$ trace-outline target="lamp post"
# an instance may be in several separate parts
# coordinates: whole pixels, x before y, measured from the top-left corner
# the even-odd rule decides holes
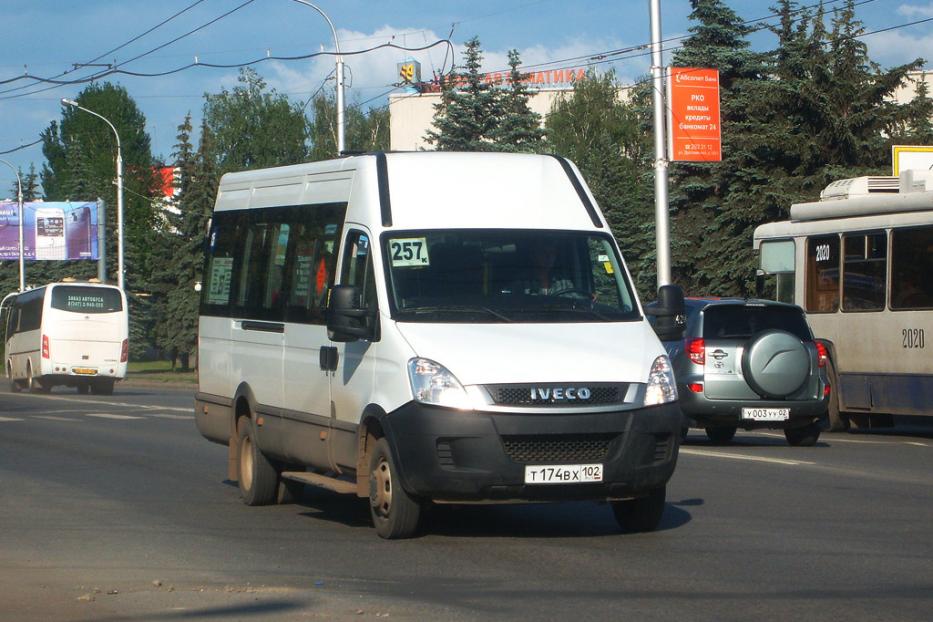
[[[21,178],[17,169],[8,161],[0,159],[1,162],[11,168],[16,176],[18,187],[18,213],[19,235],[19,292],[25,291],[24,266],[24,216],[23,211],[24,207]]]
[[[117,186],[117,211],[118,247],[118,287],[124,290],[124,258],[123,195],[123,165],[120,138],[118,132],[111,122],[101,115],[93,111],[83,107],[73,100],[62,98],[61,103],[78,109],[90,114],[102,120],[108,125],[115,135],[117,147],[116,162]]]
[[[345,151],[345,120],[343,63],[336,32],[333,24],[329,17],[316,5],[306,0],[292,0],[298,3],[305,5],[317,11],[326,20],[332,31],[335,46],[336,58],[336,96],[337,118],[337,143],[338,155]]]

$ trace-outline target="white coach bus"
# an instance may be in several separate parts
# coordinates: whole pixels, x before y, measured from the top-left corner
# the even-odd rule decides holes
[[[537,155],[457,153],[378,153],[279,168],[228,174],[221,179],[210,232],[199,325],[199,386],[195,421],[205,438],[229,446],[229,479],[236,479],[248,505],[271,504],[292,494],[284,485],[309,483],[369,499],[373,521],[381,537],[402,538],[415,532],[423,505],[432,502],[586,499],[607,500],[622,528],[643,531],[654,529],[662,519],[666,484],[675,467],[682,418],[670,363],[638,300],[614,238],[574,165],[563,158]],[[657,331],[678,331],[674,318],[683,315],[683,293],[671,285],[663,289]]]
[[[909,170],[899,177],[866,177],[835,182],[822,191],[820,201],[792,205],[791,220],[761,225],[754,232],[754,245],[760,256],[759,278],[768,281],[767,288],[779,300],[796,303],[806,310],[814,335],[826,342],[830,357],[829,373],[833,391],[829,412],[831,429],[842,430],[851,425],[860,427],[893,425],[893,415],[933,416],[933,359],[928,338],[933,339],[933,177],[916,178]]]
[[[128,356],[128,321],[127,302],[124,292],[116,286],[75,281],[49,284],[4,299],[2,309],[3,326],[5,330],[5,369],[12,391],[26,390],[47,392],[57,385],[75,386],[79,393],[112,394],[115,381],[125,378]]]

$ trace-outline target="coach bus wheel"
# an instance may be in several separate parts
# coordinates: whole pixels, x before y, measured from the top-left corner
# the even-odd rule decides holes
[[[634,499],[620,500],[611,500],[610,504],[617,522],[624,532],[645,532],[654,531],[660,524],[663,514],[666,498],[666,488],[662,487],[651,491],[647,496]]]
[[[256,436],[254,423],[250,418],[245,416],[240,418],[237,427],[239,443],[238,470],[238,482],[243,502],[251,506],[272,504],[276,499],[277,493],[278,475],[274,467],[262,452],[256,443]]]
[[[386,539],[399,539],[411,537],[416,533],[420,519],[421,505],[404,491],[398,479],[398,473],[388,442],[385,438],[380,438],[375,446],[370,461],[370,506],[373,523],[379,536]]]
[[[32,368],[30,364],[27,364],[27,372],[26,387],[29,392],[34,393],[48,393],[51,389],[51,385],[45,384],[40,380],[33,376]]]
[[[830,385],[830,396],[827,413],[828,421],[828,431],[833,432],[840,432],[848,430],[850,426],[849,419],[847,416],[840,412],[839,391],[839,382],[833,362],[830,359],[827,363],[827,375]]]
[[[78,394],[84,395],[89,394],[90,386],[87,382],[83,381],[79,381],[76,387]]]

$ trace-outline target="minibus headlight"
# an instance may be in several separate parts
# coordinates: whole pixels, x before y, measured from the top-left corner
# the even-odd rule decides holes
[[[678,397],[675,380],[669,359],[666,355],[661,355],[656,358],[650,370],[645,399],[646,406],[663,404],[676,401]]]
[[[471,407],[469,398],[463,387],[454,375],[441,365],[429,359],[421,358],[414,358],[409,361],[408,365],[409,377],[414,399],[420,403],[444,406],[453,408],[466,409]]]

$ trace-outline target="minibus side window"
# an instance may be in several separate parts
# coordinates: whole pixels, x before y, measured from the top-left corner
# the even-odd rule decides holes
[[[345,212],[345,206],[331,205],[306,208],[293,208],[289,220],[291,227],[287,265],[286,302],[286,321],[309,324],[325,324],[324,314],[328,291],[335,279],[337,250],[341,229],[340,224]]]
[[[352,231],[348,235],[344,259],[342,267],[341,284],[348,285],[354,285],[360,289],[362,303],[366,308],[373,309],[377,307],[377,300],[370,241],[368,235],[359,231]]]
[[[204,283],[202,290],[201,315],[228,316],[232,299],[237,236],[244,216],[241,212],[218,212],[214,214],[212,227],[208,241],[208,254],[203,277]]]

